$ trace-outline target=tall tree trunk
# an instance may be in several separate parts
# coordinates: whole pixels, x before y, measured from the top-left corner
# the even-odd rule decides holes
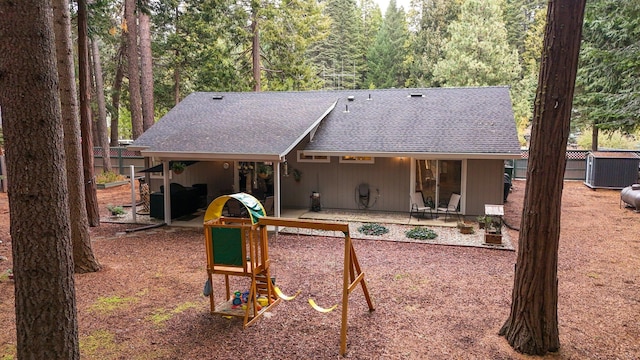
[[[592,129],[592,143],[591,150],[594,151],[598,151],[598,146],[599,146],[598,142],[599,134],[598,122],[597,120],[593,122]]]
[[[86,209],[90,226],[99,226],[100,222],[95,180],[94,171],[93,141],[92,136],[90,97],[90,82],[89,59],[87,16],[87,5],[86,0],[78,0],[78,47],[79,69],[80,113],[80,125],[82,141],[82,152],[85,187],[85,191]]]
[[[151,127],[155,122],[154,115],[154,95],[153,91],[154,87],[153,74],[153,63],[151,45],[150,16],[144,12],[140,12],[139,17],[140,39],[141,67],[142,99],[143,131],[145,131]]]
[[[563,176],[566,162],[566,148],[570,127],[570,120],[585,4],[585,0],[557,0],[549,2],[540,74],[535,104],[524,202],[510,315],[500,331],[515,350],[528,354],[539,355],[556,351],[560,348],[557,311],[558,289],[557,270]]]
[[[251,25],[252,39],[252,63],[254,86],[254,91],[258,92],[261,91],[261,75],[260,52],[259,32],[258,27],[258,15],[257,17],[258,5],[253,3],[252,8],[252,21]]]
[[[115,147],[119,145],[118,141],[119,139],[119,112],[121,91],[124,74],[124,61],[123,61],[126,51],[126,39],[123,35],[115,60],[116,64],[116,72],[112,88],[111,101],[112,99],[111,122],[111,137],[110,146]]]
[[[173,74],[174,82],[174,102],[176,106],[180,101],[181,100],[180,95],[180,88],[181,74],[180,70],[181,70],[180,64],[176,63]],[[178,49],[177,51],[176,49],[176,58],[179,53]]]
[[[8,170],[10,223],[14,276],[17,343],[17,359],[80,359],[70,224],[68,208],[68,196],[62,125],[51,4],[37,0],[0,1],[0,35],[0,100]]]
[[[103,171],[108,172],[112,171],[110,152],[110,146],[107,132],[106,105],[104,90],[104,83],[102,70],[98,43],[98,39],[91,39],[94,75],[96,94],[98,117],[96,123],[96,127],[100,146],[103,151]]]
[[[125,13],[127,34],[128,70],[130,103],[130,107],[132,127],[132,135],[133,139],[137,139],[143,132],[143,124],[141,103],[140,72],[138,48],[138,38],[136,10],[136,0],[125,0]]]
[[[84,175],[82,169],[82,160],[80,138],[80,129],[78,117],[77,92],[75,82],[75,73],[71,32],[71,26],[68,0],[54,0],[52,4],[54,13],[54,27],[56,39],[56,48],[59,79],[60,97],[64,135],[64,144],[67,174],[67,185],[69,192],[69,208],[71,221],[71,234],[75,272],[80,273],[99,271],[100,266],[92,251],[87,214],[85,205],[84,182]]]

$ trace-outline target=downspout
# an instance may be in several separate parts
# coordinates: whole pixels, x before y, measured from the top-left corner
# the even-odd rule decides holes
[[[163,196],[164,204],[164,220],[167,225],[171,225],[171,210],[170,205],[171,207],[170,194],[171,196],[170,190],[169,173],[170,169],[168,160],[162,160],[163,170],[163,180],[164,192]]]
[[[282,162],[274,162],[274,217],[281,217],[281,168]]]

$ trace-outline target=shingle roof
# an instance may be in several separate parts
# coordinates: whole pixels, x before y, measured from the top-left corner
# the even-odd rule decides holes
[[[508,87],[479,87],[470,88],[391,89],[374,91],[364,90],[345,92],[355,99],[350,102],[346,96],[342,96],[335,109],[322,123],[313,140],[305,149],[320,152],[422,153],[493,154],[520,154],[519,145]]]
[[[330,110],[305,150],[316,152],[345,153],[402,153],[519,154],[519,146],[508,87],[479,87],[475,88],[444,88],[286,92],[208,93],[198,92],[188,96],[130,146],[147,148],[148,152],[169,154],[194,153],[217,155],[283,155],[299,142],[316,124]],[[222,100],[213,98],[222,94]]]
[[[146,151],[176,153],[233,154],[237,155],[248,154],[279,155],[297,143],[300,139],[333,106],[339,95],[326,92],[258,92],[236,93],[213,93],[197,92],[189,95],[130,145],[136,147],[147,147]],[[213,99],[221,95],[223,99]]]

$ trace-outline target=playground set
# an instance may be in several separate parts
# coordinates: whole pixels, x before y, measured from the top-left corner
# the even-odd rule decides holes
[[[208,285],[212,284],[213,275],[224,275],[226,297],[217,305],[212,288],[204,291],[209,297],[212,314],[241,317],[245,328],[251,325],[283,300],[292,301],[301,291],[291,296],[286,295],[277,287],[271,273],[268,245],[268,226],[304,228],[343,232],[344,236],[344,252],[340,346],[340,355],[345,355],[346,349],[348,304],[349,295],[357,286],[361,286],[370,311],[375,311],[367,288],[364,276],[359,263],[350,237],[348,224],[344,223],[268,217],[261,203],[251,195],[244,193],[237,193],[218,197],[209,205],[204,217],[204,230],[207,261]],[[247,209],[247,217],[223,217],[223,210],[227,201],[238,201]],[[229,276],[245,277],[251,279],[248,292],[230,292]],[[308,299],[310,306],[319,312],[330,312],[337,308],[339,304],[326,308],[318,306],[313,299]]]

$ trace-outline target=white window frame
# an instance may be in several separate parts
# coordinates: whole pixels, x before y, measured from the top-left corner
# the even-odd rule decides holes
[[[342,163],[348,163],[355,164],[353,163],[362,164],[374,164],[375,162],[375,157],[369,156],[340,156],[339,158],[339,162]]]
[[[319,163],[329,163],[330,161],[330,156],[320,155],[305,155],[303,150],[298,150],[297,153],[297,162]]]

